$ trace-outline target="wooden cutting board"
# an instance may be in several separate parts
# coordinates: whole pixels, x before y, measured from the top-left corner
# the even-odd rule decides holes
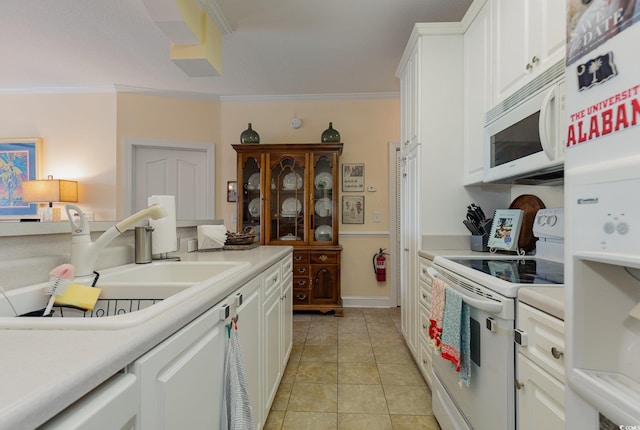
[[[509,209],[519,209],[523,210],[523,216],[521,229],[517,246],[527,252],[532,251],[536,246],[537,239],[533,234],[533,224],[535,220],[535,216],[538,210],[546,208],[544,204],[537,196],[528,194],[523,194],[514,199],[512,203],[510,204]]]

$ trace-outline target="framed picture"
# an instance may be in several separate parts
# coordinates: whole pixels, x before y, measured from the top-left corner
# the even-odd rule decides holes
[[[491,248],[509,251],[517,251],[520,231],[522,223],[523,211],[519,209],[510,209],[506,210],[496,210],[494,216],[487,247]]]
[[[364,224],[364,196],[342,196],[342,224]]]
[[[228,181],[227,184],[227,202],[237,202],[237,181]]]
[[[0,139],[0,217],[12,217],[37,214],[38,204],[23,202],[22,182],[37,179],[40,165],[41,139],[34,138],[32,139]]]
[[[342,192],[364,192],[364,163],[344,163],[342,166]]]

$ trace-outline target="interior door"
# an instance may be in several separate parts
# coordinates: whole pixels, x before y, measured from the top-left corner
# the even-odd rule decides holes
[[[215,145],[190,142],[173,142],[145,139],[125,139],[125,169],[126,177],[124,182],[125,202],[124,214],[129,215],[147,207],[147,198],[152,195],[174,195],[176,199],[176,215],[178,220],[195,220],[212,219],[214,215],[215,164],[214,155]]]

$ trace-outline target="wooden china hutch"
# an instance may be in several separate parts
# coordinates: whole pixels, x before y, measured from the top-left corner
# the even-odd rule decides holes
[[[237,153],[238,203],[238,231],[253,229],[256,233],[256,240],[262,245],[289,245],[294,247],[293,292],[293,310],[334,311],[335,316],[342,316],[343,312],[340,288],[340,264],[342,247],[338,244],[339,196],[339,159],[343,145],[339,143],[308,144],[244,144],[232,145]]]

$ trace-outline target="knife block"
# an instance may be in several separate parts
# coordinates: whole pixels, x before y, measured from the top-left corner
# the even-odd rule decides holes
[[[470,236],[470,248],[472,251],[485,252],[489,252],[488,244],[488,240],[489,234],[485,234],[483,235],[474,235]]]

